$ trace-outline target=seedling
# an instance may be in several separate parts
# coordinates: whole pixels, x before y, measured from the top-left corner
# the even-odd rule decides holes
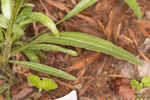
[[[145,100],[142,98],[136,98],[136,100]]]
[[[35,75],[29,75],[27,78],[29,82],[35,86],[37,88],[38,88],[39,91],[36,96],[35,99],[39,98],[41,95],[42,90],[43,90],[47,91],[56,89],[58,87],[56,83],[50,79],[49,78],[45,78],[39,79],[41,78]]]
[[[131,87],[136,89],[139,90],[143,89],[145,87],[150,87],[150,77],[143,77],[140,83],[139,81],[133,79],[133,80],[130,81],[130,83]]]
[[[135,89],[139,90],[143,89],[143,83],[139,83],[139,81],[135,80],[131,80],[130,83],[131,87]]]
[[[150,77],[143,77],[141,80],[141,82],[138,81],[133,79],[133,80],[130,81],[130,84],[132,88],[139,90],[141,90],[145,87],[150,87]],[[143,100],[143,98],[138,98],[135,100]]]
[[[70,80],[74,80],[77,79],[73,76],[65,72],[50,66],[40,64],[40,61],[37,55],[41,55],[44,58],[46,58],[45,53],[44,55],[43,51],[60,51],[64,53],[67,53],[73,56],[77,56],[78,55],[76,51],[67,49],[56,45],[57,44],[71,46],[82,48],[98,52],[101,52],[109,55],[116,56],[122,59],[130,62],[134,64],[141,64],[139,60],[137,60],[135,56],[123,49],[113,44],[108,41],[86,34],[78,32],[61,32],[57,29],[56,25],[72,17],[85,9],[90,6],[96,3],[99,0],[82,0],[76,5],[74,9],[69,12],[63,19],[57,22],[57,24],[52,20],[48,17],[41,13],[32,11],[33,7],[33,5],[28,3],[26,0],[1,0],[1,9],[2,13],[0,16],[0,69],[5,73],[5,77],[7,77],[7,82],[9,86],[6,88],[10,88],[13,84],[17,82],[16,75],[12,72],[10,67],[10,63],[14,64],[21,65],[30,69],[48,74],[58,77]],[[21,41],[21,37],[26,33],[24,32],[29,24],[30,24],[34,22],[39,22],[47,27],[51,32],[44,31],[40,33],[36,36],[34,36],[25,41]],[[27,57],[29,61],[23,61],[11,60],[13,56],[14,59],[17,53],[23,53]],[[49,80],[45,79],[41,81],[43,85],[45,81],[51,82]],[[39,87],[37,88],[44,89],[49,88],[47,87]]]
[[[49,78],[45,78],[39,79],[41,78],[35,75],[29,75],[27,78],[29,82],[39,89],[39,93],[40,92],[43,90],[49,91],[50,90],[56,89],[58,87],[56,83],[50,79]]]

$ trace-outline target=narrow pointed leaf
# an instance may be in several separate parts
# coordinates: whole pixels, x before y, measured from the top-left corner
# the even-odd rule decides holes
[[[24,66],[30,69],[41,72],[55,76],[66,79],[70,80],[74,80],[77,79],[73,76],[65,72],[55,68],[45,65],[33,62],[21,61],[15,61],[11,60],[8,62],[12,63]]]
[[[25,8],[22,10],[21,11],[19,15],[18,15],[16,19],[16,23],[19,24],[21,23],[29,17],[32,12],[33,7],[28,7],[26,8]]]
[[[12,11],[11,4],[13,3],[11,1],[13,0],[1,0],[1,9],[4,16],[8,19],[10,19]]]
[[[137,60],[135,56],[134,56],[130,53],[123,49],[115,45],[108,41],[104,40],[103,39],[88,35],[83,33],[77,32],[62,32],[59,37],[54,37],[53,35],[45,34],[42,36],[36,39],[35,42],[46,42],[58,44],[72,46],[83,48],[94,51],[101,52],[105,53],[109,55],[115,56],[128,61],[135,64],[142,64],[138,61],[140,60]]]
[[[0,30],[0,41],[3,41],[4,39],[4,35]]]
[[[92,5],[96,3],[98,0],[82,0],[75,6],[76,7],[72,9],[74,10],[72,10],[62,19],[58,22],[56,23],[58,24],[74,16],[82,11]]]
[[[39,50],[48,51],[52,51],[50,50],[56,51],[60,51],[64,53],[67,53],[73,56],[77,56],[78,55],[76,51],[70,50],[59,46],[48,44],[33,44],[27,47],[28,48],[23,49],[20,51],[19,52],[26,50],[31,50],[38,51],[36,50],[41,51]],[[30,45],[26,43],[21,41],[19,41],[15,43],[18,44],[22,46],[23,46],[22,49],[25,45]],[[19,48],[17,47],[13,49],[12,52],[14,52],[20,48],[21,48],[20,46]]]
[[[45,59],[47,59],[47,57],[45,53],[41,51],[37,50],[33,52],[35,52],[35,53]]]
[[[13,33],[12,40],[14,41],[20,39],[20,37],[24,35],[24,30],[18,26],[17,26],[13,28]]]
[[[0,15],[0,27],[5,28],[7,28],[8,22],[8,20],[4,17],[6,16]]]
[[[58,51],[62,51],[60,52],[71,54],[73,56],[77,56],[78,55],[77,52],[76,52],[72,50],[66,49],[59,46],[48,44],[35,44],[31,46],[27,49],[38,50],[51,51],[49,50]]]
[[[5,84],[1,86],[0,89],[0,94],[2,94],[5,90],[9,88],[11,86],[9,84]]]
[[[125,0],[126,4],[127,3],[130,8],[132,8],[132,9],[136,14],[139,20],[140,19],[142,18],[142,13],[140,8],[137,2],[135,1],[137,0]]]
[[[34,20],[35,21],[37,21],[41,23],[50,29],[55,36],[58,36],[59,34],[59,32],[54,22],[48,17],[41,13],[36,12],[32,12],[34,13],[31,13],[30,18]]]
[[[32,19],[27,19],[23,21],[21,21],[18,25],[18,26],[24,29],[27,25],[34,22]]]
[[[30,50],[24,50],[23,52],[28,58],[31,62],[40,62],[40,61],[36,54],[34,54],[36,53]]]

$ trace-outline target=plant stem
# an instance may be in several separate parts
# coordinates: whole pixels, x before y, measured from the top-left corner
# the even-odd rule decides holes
[[[11,39],[12,34],[12,30],[14,26],[14,24],[18,11],[21,1],[22,0],[16,0],[16,2],[12,2],[12,14],[10,19],[9,20],[9,21],[6,33],[5,34],[6,39],[4,45],[3,49],[4,47],[2,54],[3,54],[3,58],[5,58],[1,61],[2,65],[1,66],[3,70],[7,75],[9,78],[14,80],[15,75],[14,74],[11,70],[10,66],[8,61],[9,61],[11,49],[12,47],[12,37]]]

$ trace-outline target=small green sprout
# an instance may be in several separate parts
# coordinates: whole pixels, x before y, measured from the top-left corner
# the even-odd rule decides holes
[[[143,88],[143,84],[138,82],[137,80],[131,80],[130,83],[131,87],[137,89],[137,90],[141,90]]]
[[[150,77],[143,77],[141,81],[142,82],[144,87],[150,87]]]
[[[43,89],[47,91],[56,89],[58,87],[56,83],[50,79],[49,78],[45,78],[39,79],[41,78],[35,75],[29,75],[27,78],[29,82],[39,89],[39,91],[40,93]]]
[[[148,76],[146,76],[142,78],[140,83],[139,81],[133,79],[133,80],[130,81],[130,84],[132,88],[139,90],[141,90],[145,87],[150,87],[150,77]],[[142,98],[136,98],[136,100],[145,100]],[[136,93],[136,95],[137,95],[137,94]]]
[[[145,100],[142,98],[136,98],[136,100]]]
[[[145,87],[150,87],[150,77],[146,76],[142,78],[140,83],[139,81],[133,79],[133,80],[130,81],[130,83],[131,87],[136,89],[139,90],[143,89]]]

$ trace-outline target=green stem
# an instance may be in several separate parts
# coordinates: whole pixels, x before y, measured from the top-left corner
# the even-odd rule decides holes
[[[12,14],[8,24],[7,30],[5,34],[6,39],[4,45],[3,49],[4,47],[4,49],[2,53],[3,54],[3,58],[5,58],[0,62],[2,63],[2,67],[5,72],[8,76],[9,78],[14,79],[14,75],[13,72],[12,72],[8,61],[9,61],[11,51],[12,45],[12,40],[11,35],[12,37],[12,30],[14,25],[14,21],[15,22],[19,7],[21,3],[21,0],[16,0],[16,2],[13,2],[12,5]],[[16,5],[13,5],[14,4]]]

